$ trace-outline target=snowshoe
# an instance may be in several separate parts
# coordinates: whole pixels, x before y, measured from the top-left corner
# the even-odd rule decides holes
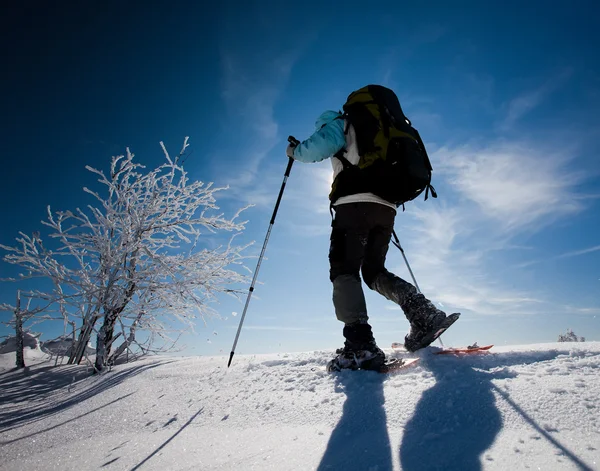
[[[385,363],[385,353],[372,342],[362,348],[353,348],[347,340],[344,347],[336,350],[337,356],[329,362],[326,369],[329,372],[341,371],[343,369],[359,370],[357,369],[370,370],[379,370]]]

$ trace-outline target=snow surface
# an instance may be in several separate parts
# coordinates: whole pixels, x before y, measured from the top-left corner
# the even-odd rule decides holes
[[[435,347],[419,352],[420,363],[393,376],[364,371],[327,374],[324,367],[332,352],[235,356],[230,369],[226,357],[155,357],[116,367],[101,376],[89,376],[85,366],[53,366],[48,362],[32,366],[25,372],[7,371],[0,375],[0,470],[368,470],[583,470],[600,469],[600,342],[560,343],[492,348],[492,353],[466,356],[434,355]],[[14,365],[14,355],[0,355],[0,366]],[[404,352],[394,352],[394,356],[412,356]]]

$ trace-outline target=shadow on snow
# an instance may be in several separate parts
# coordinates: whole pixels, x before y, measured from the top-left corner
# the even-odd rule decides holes
[[[505,369],[511,366],[551,361],[560,356],[559,350],[509,353],[463,357],[440,357],[430,354],[437,348],[433,347],[422,353],[421,366],[431,371],[436,379],[435,385],[423,393],[411,418],[405,426],[399,451],[399,461],[404,471],[437,470],[480,471],[483,467],[481,458],[493,462],[493,456],[484,456],[504,425],[496,401],[505,400],[533,427],[540,432],[540,426],[491,381],[516,377],[518,373]],[[340,421],[332,432],[325,452],[318,467],[318,471],[342,469],[348,470],[393,469],[391,447],[386,423],[384,383],[389,376],[368,372],[344,371],[335,375],[335,387],[338,392],[344,392],[347,396]],[[581,470],[590,469],[570,451],[547,434],[542,434]]]
[[[493,393],[491,380],[499,377],[495,374],[474,369],[472,358],[435,358],[423,357],[422,364],[434,374],[436,381],[434,385],[423,393],[411,418],[406,425],[400,448],[400,462],[403,470],[410,471],[428,470],[461,471],[474,471],[482,469],[480,457],[491,445],[502,426],[502,419]]]
[[[4,432],[24,425],[33,423],[58,413],[70,407],[95,396],[122,383],[128,379],[150,369],[170,363],[170,361],[157,361],[127,368],[120,371],[112,371],[103,375],[90,377],[87,367],[79,366],[45,367],[26,372],[18,371],[2,374],[0,384],[0,432]],[[51,401],[50,397],[59,390],[65,388],[68,396],[57,401]],[[74,387],[77,391],[69,394],[70,387]],[[96,410],[105,407],[100,405]],[[123,399],[131,394],[117,399]],[[88,415],[92,411],[82,415]]]
[[[142,461],[131,469],[131,471],[136,471],[139,469],[147,462],[162,451],[175,437],[185,430],[203,411],[205,407],[202,407],[176,432],[168,439]],[[110,462],[106,464],[110,464]]]
[[[347,397],[343,407],[343,413],[339,422],[333,431],[324,454],[318,467],[318,471],[333,470],[367,470],[371,469],[388,470],[392,468],[391,446],[387,429],[384,405],[384,387],[385,375],[372,372],[363,372],[344,371],[335,374],[335,387],[338,392],[344,391]]]
[[[410,420],[406,424],[399,453],[402,469],[406,471],[435,470],[454,471],[477,471],[482,469],[482,456],[493,443],[503,424],[496,402],[501,398],[506,401],[534,428],[565,454],[579,469],[586,470],[590,469],[569,450],[548,434],[503,391],[493,384],[492,380],[517,377],[518,373],[504,369],[509,366],[522,365],[554,360],[562,353],[557,350],[548,351],[519,352],[463,357],[438,357],[430,354],[423,355],[422,365],[434,374],[436,381],[435,385],[423,393]],[[485,456],[486,460],[493,462],[493,456]],[[436,347],[428,349],[435,351]]]

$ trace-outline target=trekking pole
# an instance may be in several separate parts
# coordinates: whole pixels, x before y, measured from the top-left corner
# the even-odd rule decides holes
[[[253,277],[242,315],[240,321],[232,348],[227,366],[229,367],[231,364],[239,338],[243,324],[254,288],[262,261],[271,232],[282,197],[294,160],[290,157],[284,176],[283,182],[280,190],[267,232],[259,258]],[[288,142],[292,144],[298,145],[300,142],[292,136],[288,136]]]
[[[411,268],[408,262],[407,258],[398,238],[395,232],[396,231],[393,231],[394,241],[392,241],[393,244],[397,247],[398,247],[401,252],[408,269],[413,281],[418,293],[422,293],[421,292]],[[445,346],[444,345],[440,335],[438,339],[443,348]]]
[[[419,293],[421,293],[421,291],[416,280],[408,261],[404,251],[395,232],[396,231],[393,231],[394,241],[392,241],[393,244],[397,247],[398,247],[401,252],[408,269],[413,281],[416,288]]]

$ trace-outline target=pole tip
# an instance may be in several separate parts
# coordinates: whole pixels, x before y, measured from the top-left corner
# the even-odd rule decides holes
[[[229,368],[231,364],[234,354],[233,350],[230,354],[229,360],[227,366]]]

